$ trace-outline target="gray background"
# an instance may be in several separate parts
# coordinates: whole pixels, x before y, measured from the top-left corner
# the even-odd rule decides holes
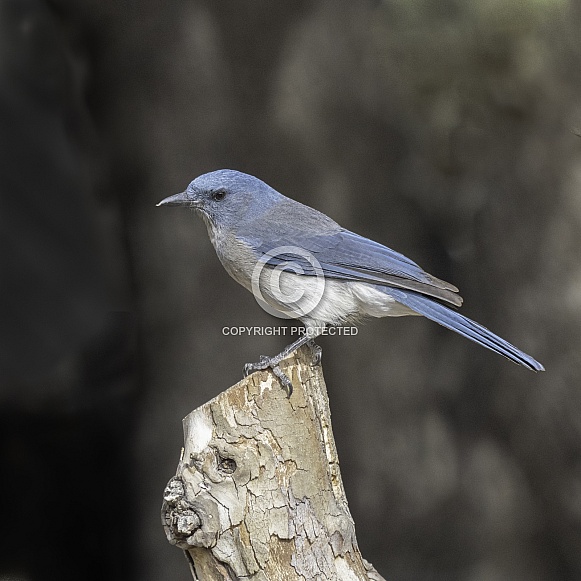
[[[347,227],[407,254],[430,272],[460,287],[465,312],[542,361],[548,372],[536,376],[424,319],[371,320],[356,336],[320,339],[344,481],[363,555],[389,580],[558,581],[581,579],[581,140],[580,5],[568,1],[428,0],[347,2],[181,1],[0,0],[0,441],[1,579],[185,581],[190,578],[183,556],[166,542],[159,518],[162,489],[175,470],[182,440],[181,420],[188,412],[240,379],[243,364],[282,349],[285,337],[224,337],[223,326],[279,324],[221,269],[202,223],[185,210],[154,207],[161,198],[181,190],[198,174],[225,166],[252,173],[287,195],[322,210]]]

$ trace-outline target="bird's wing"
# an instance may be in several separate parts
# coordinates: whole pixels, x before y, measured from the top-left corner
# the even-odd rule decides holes
[[[314,276],[321,273],[328,278],[354,281],[412,290],[457,306],[463,304],[456,287],[427,273],[418,265],[407,257],[380,244],[344,229],[316,236],[304,236],[300,228],[286,228],[265,242],[263,238],[254,237],[244,238],[244,242],[250,245],[267,266],[274,267],[292,263],[300,268],[300,274]]]

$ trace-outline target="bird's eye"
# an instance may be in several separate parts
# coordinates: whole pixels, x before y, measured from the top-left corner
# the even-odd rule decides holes
[[[212,197],[214,200],[219,201],[223,200],[226,194],[226,192],[222,190],[218,190],[218,191],[213,192]]]

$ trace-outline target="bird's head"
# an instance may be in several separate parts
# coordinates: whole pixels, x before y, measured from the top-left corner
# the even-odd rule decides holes
[[[208,222],[214,227],[225,228],[234,227],[245,219],[250,214],[254,218],[280,200],[283,196],[259,179],[247,174],[235,170],[223,169],[204,174],[196,178],[190,183],[185,191],[166,198],[156,205],[165,205],[182,206],[194,209]]]

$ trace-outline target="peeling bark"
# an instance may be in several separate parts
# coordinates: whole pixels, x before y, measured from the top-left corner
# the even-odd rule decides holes
[[[293,382],[294,394],[288,400],[274,375],[266,371],[255,373],[190,413],[184,420],[184,446],[176,474],[165,489],[162,517],[168,540],[185,550],[194,579],[202,581],[233,581],[241,578],[254,581],[295,581],[300,580],[383,581],[382,577],[361,556],[356,541],[354,527],[343,488],[330,418],[329,404],[321,366],[311,367],[309,350],[301,350],[282,363],[283,370]]]

